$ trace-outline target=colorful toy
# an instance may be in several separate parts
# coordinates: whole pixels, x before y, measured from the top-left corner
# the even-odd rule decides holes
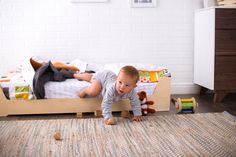
[[[145,116],[149,113],[155,113],[155,109],[150,108],[149,105],[153,105],[155,103],[152,101],[147,101],[147,95],[145,91],[142,91],[138,93],[138,95],[140,102],[142,111],[142,115]]]
[[[170,77],[170,74],[167,69],[162,69],[158,70],[155,70],[151,71],[147,70],[139,70],[139,74],[140,78],[139,77],[140,82],[144,82],[148,83],[153,82],[158,82],[160,79],[161,78],[164,76],[166,76]]]
[[[195,98],[192,97],[192,98],[183,99],[179,98],[175,100],[175,105],[178,110],[178,113],[189,112],[190,112],[194,113],[198,105],[195,99]]]

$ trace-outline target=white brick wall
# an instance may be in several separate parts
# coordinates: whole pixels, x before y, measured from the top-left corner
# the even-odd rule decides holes
[[[1,58],[0,75],[14,67],[27,56],[37,56],[44,58],[55,60],[70,61],[77,58],[90,62],[108,63],[113,62],[133,62],[154,63],[168,67],[172,74],[172,93],[192,93],[196,92],[196,87],[193,83],[193,20],[194,10],[202,7],[202,0],[157,0],[157,8],[130,8],[130,0],[110,0],[106,3],[70,3],[70,0],[0,0],[0,50]]]

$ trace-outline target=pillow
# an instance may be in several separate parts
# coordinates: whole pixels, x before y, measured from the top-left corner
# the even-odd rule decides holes
[[[104,65],[104,70],[109,70],[113,72],[114,72],[117,76],[120,70],[123,66],[129,65],[131,64],[123,63],[111,63],[113,64],[108,64]]]
[[[87,67],[87,63],[79,59],[74,59],[76,60],[71,61],[69,65],[77,67],[80,69],[80,72],[85,72]]]
[[[25,60],[20,64],[19,68],[20,66],[19,70],[20,68],[20,74],[22,78],[23,76],[24,81],[29,85],[30,85],[30,88],[33,89],[33,81],[34,73],[35,73],[34,69],[31,64],[30,62],[30,58],[29,58]]]
[[[88,63],[86,69],[86,71],[95,71],[96,72],[103,69],[105,67],[101,64],[97,63]]]
[[[139,81],[145,83],[157,82],[159,81],[161,77],[166,76],[170,76],[167,69],[164,67],[159,66],[155,64],[137,63],[112,63],[110,64],[106,64],[104,67],[104,69],[110,70],[114,72],[117,76],[122,67],[128,65],[134,66],[137,70],[138,69],[140,77]]]
[[[104,67],[104,69],[113,71],[116,74],[118,74],[120,69],[124,66],[128,65],[133,66],[137,69],[139,70],[150,71],[159,71],[167,68],[163,67],[161,67],[155,64],[145,63],[112,63],[110,64],[106,64]]]

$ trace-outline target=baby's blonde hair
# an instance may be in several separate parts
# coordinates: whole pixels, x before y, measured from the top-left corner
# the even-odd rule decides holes
[[[139,80],[139,73],[137,69],[135,67],[131,66],[125,66],[123,67],[122,67],[120,71],[124,72],[125,74],[135,79],[135,83],[137,83]]]

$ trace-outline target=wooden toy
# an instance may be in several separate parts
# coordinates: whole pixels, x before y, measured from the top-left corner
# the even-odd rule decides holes
[[[176,99],[175,104],[177,110],[178,108],[178,113],[190,112],[194,113],[198,105],[195,99],[196,98],[191,97],[193,98],[182,99],[180,98]]]
[[[54,135],[54,139],[57,140],[62,140],[61,137],[61,136],[60,132],[56,132]]]

